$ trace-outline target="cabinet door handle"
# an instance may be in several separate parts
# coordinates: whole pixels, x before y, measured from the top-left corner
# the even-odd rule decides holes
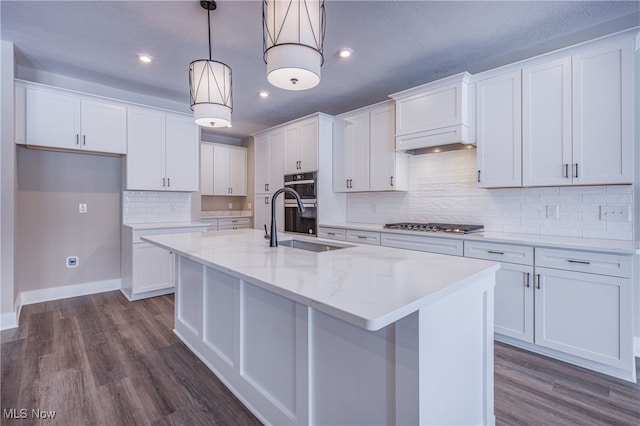
[[[269,203],[269,197],[265,197],[264,202],[265,205],[268,205]]]
[[[504,252],[503,252],[488,250],[487,252],[491,254],[504,255]]]
[[[83,146],[86,145],[86,135],[83,135]]]
[[[230,193],[233,194],[233,189],[232,186],[230,189]]]
[[[79,145],[79,134],[76,134],[76,145]]]
[[[588,261],[583,261],[568,259],[567,262],[572,263],[581,264],[590,265],[590,262]]]
[[[393,180],[393,176],[391,176],[390,179],[390,186],[393,187],[394,185]]]
[[[166,185],[166,178],[163,177],[162,181],[163,183],[162,182],[163,189]]]
[[[540,289],[540,274],[536,274],[537,282],[537,287],[535,288]]]
[[[167,187],[170,187],[170,178],[167,178]]]
[[[477,172],[477,181],[478,183],[481,182],[481,177],[480,179],[481,172],[479,169]]]
[[[563,178],[569,178],[569,174],[568,169],[569,164],[567,163],[566,162],[563,166]]]
[[[268,188],[269,184],[265,184],[264,187],[265,187],[265,191],[268,191]]]
[[[525,287],[528,288],[530,287],[530,273],[528,272],[526,273],[525,274]]]
[[[576,163],[574,164],[575,168],[575,172],[574,177],[577,178],[578,178],[578,163]]]

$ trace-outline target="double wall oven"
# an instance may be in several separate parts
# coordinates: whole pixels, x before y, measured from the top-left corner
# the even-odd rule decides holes
[[[285,193],[285,231],[310,235],[317,235],[317,172],[309,172],[305,173],[293,174],[284,176],[284,186],[295,190],[299,194],[303,201],[305,212],[299,213],[297,203],[293,195]]]

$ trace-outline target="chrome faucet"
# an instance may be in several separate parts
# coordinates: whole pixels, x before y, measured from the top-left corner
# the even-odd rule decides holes
[[[271,207],[271,217],[270,240],[270,247],[277,247],[278,245],[277,239],[276,220],[276,205],[275,203],[276,199],[281,193],[286,192],[292,194],[296,199],[298,206],[298,211],[302,213],[305,209],[301,197],[295,190],[285,187],[280,189],[275,192],[272,198]]]

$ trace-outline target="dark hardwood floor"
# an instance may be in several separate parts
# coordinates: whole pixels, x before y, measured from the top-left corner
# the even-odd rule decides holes
[[[0,348],[2,425],[174,425],[231,425],[260,424],[257,420],[191,352],[173,334],[173,296],[163,296],[130,303],[118,291],[25,306],[22,310],[19,329],[2,331]],[[495,343],[495,408],[498,425],[640,425],[640,385],[618,380],[504,345]],[[45,417],[49,411],[56,411],[54,419],[36,419],[31,409],[41,410]]]

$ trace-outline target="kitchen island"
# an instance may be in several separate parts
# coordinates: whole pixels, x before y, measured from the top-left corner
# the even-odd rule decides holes
[[[175,333],[263,423],[283,425],[306,424],[491,424],[495,421],[493,409],[493,288],[498,264],[488,261],[389,248],[329,242],[342,248],[318,253],[281,245],[291,236],[280,235],[281,246],[272,249],[259,230],[237,230],[148,236],[143,239],[175,253]]]

